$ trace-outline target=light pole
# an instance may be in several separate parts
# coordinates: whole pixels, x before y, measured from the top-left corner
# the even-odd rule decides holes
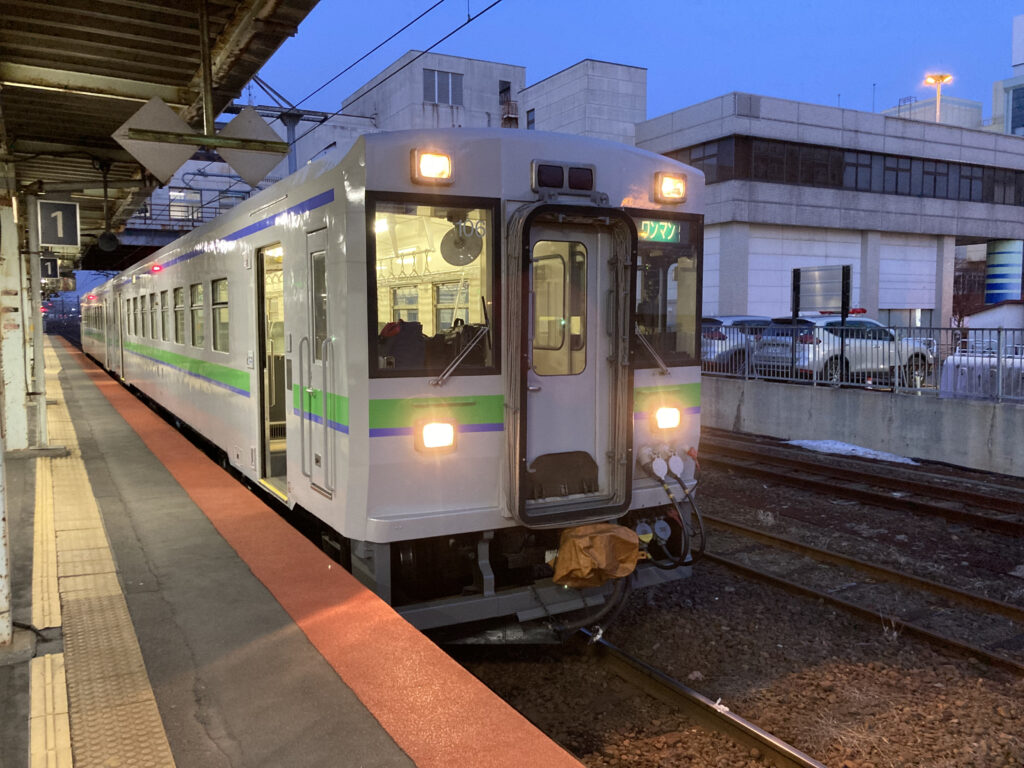
[[[953,78],[952,74],[942,73],[928,74],[925,79],[925,84],[936,87],[936,113],[935,122],[940,123],[941,95],[942,85],[951,82]]]

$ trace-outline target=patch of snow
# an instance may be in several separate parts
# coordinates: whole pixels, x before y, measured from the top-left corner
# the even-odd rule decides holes
[[[908,458],[885,452],[873,450],[842,442],[825,440],[820,441],[806,440],[788,441],[788,444],[824,453],[856,456],[869,459],[916,465],[919,463]]]

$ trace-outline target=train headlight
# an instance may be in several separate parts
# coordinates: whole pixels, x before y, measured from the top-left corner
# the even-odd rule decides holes
[[[660,429],[665,430],[678,428],[681,422],[681,413],[679,408],[675,407],[659,407],[654,414],[656,426]]]
[[[435,185],[440,184],[451,184],[453,180],[453,166],[451,156],[441,152],[415,149],[412,153],[412,180],[418,183]]]
[[[416,449],[420,451],[437,452],[447,452],[455,450],[456,434],[455,424],[450,421],[420,421],[414,431],[416,438]]]
[[[657,203],[680,203],[686,200],[686,176],[681,174],[658,172],[655,177],[655,185],[654,196]]]

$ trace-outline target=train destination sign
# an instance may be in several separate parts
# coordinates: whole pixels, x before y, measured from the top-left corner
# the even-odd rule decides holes
[[[679,223],[671,221],[642,219],[639,223],[638,232],[640,240],[646,242],[681,243],[681,227]]]

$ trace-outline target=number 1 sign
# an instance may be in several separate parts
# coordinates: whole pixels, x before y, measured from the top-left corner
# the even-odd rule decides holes
[[[79,211],[78,204],[73,202],[65,202],[45,201],[39,200],[38,205],[40,246],[79,246]]]

